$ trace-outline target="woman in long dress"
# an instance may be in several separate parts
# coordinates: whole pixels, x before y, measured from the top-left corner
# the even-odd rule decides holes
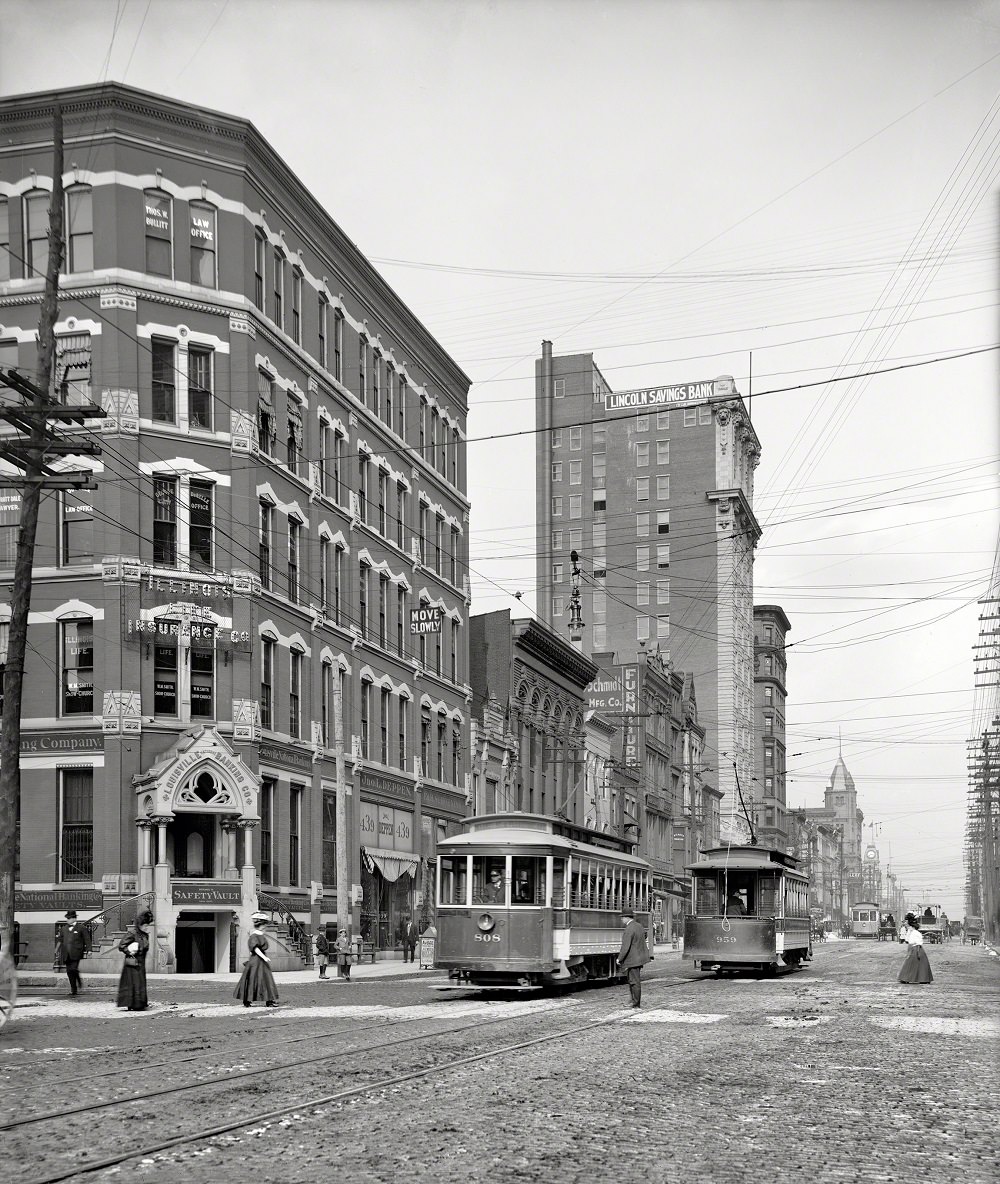
[[[133,926],[129,928],[118,947],[126,955],[118,987],[117,1006],[126,1008],[130,1011],[142,1011],[148,1007],[146,968],[146,959],[150,944],[148,930],[154,915],[147,909],[138,915]]]
[[[263,1000],[268,1007],[276,1006],[278,999],[278,993],[274,978],[270,968],[270,960],[266,953],[269,944],[263,930],[268,919],[265,913],[255,913],[252,917],[254,929],[248,939],[249,956],[233,996],[242,1001],[245,1008],[251,1006],[252,1001]]]
[[[898,982],[906,984],[928,984],[934,980],[927,955],[923,947],[923,938],[917,918],[913,914],[908,914],[900,939],[907,943],[909,948],[898,976]]]

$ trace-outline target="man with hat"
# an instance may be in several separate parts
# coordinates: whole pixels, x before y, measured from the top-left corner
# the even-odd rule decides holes
[[[66,912],[66,922],[61,929],[59,941],[59,951],[67,973],[72,995],[76,995],[83,985],[78,967],[86,948],[86,931],[83,925],[78,922],[76,911],[71,909]]]
[[[641,967],[651,960],[643,929],[635,919],[632,908],[624,908],[622,912],[622,920],[625,926],[621,945],[617,960],[618,967],[626,970],[632,1008],[641,1008]]]

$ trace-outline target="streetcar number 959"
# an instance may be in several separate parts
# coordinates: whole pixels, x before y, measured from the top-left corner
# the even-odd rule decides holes
[[[737,939],[735,936],[716,936],[715,939],[717,943],[735,943]]]
[[[477,932],[475,935],[475,940],[482,942],[500,942],[500,935],[495,933],[483,933]]]

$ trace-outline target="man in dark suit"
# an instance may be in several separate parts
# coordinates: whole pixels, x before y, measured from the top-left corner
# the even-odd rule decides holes
[[[78,922],[75,910],[69,910],[66,914],[66,923],[63,927],[60,936],[60,950],[70,984],[71,994],[75,996],[83,985],[78,967],[86,948],[86,929]]]
[[[403,941],[403,947],[404,961],[414,962],[416,944],[419,936],[417,923],[409,917],[404,924]]]
[[[632,910],[627,908],[622,911],[622,920],[625,926],[617,962],[618,967],[626,970],[632,1008],[641,1008],[641,969],[651,958],[642,927],[636,921]]]

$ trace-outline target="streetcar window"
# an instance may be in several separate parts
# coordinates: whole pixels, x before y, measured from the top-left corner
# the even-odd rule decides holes
[[[506,902],[505,858],[501,856],[473,856],[473,904],[489,904],[502,905]]]
[[[777,889],[778,885],[778,876],[762,874],[758,879],[758,903],[759,915],[763,917],[769,917],[778,915],[777,909],[778,899]]]
[[[546,893],[545,878],[545,861],[536,857],[514,856],[511,861],[511,905],[544,905]]]
[[[466,905],[468,901],[467,897],[468,881],[466,856],[441,856],[439,861],[440,871],[440,905]]]
[[[727,913],[736,913],[740,911],[735,902],[739,901],[742,908],[742,915],[753,916],[757,915],[757,907],[755,875],[744,871],[729,871],[726,878],[726,895]]]
[[[718,915],[720,911],[719,902],[718,884],[715,875],[696,875],[695,880],[696,902],[696,915],[709,916]]]
[[[566,908],[565,889],[565,861],[556,857],[553,862],[552,904],[554,908]]]

